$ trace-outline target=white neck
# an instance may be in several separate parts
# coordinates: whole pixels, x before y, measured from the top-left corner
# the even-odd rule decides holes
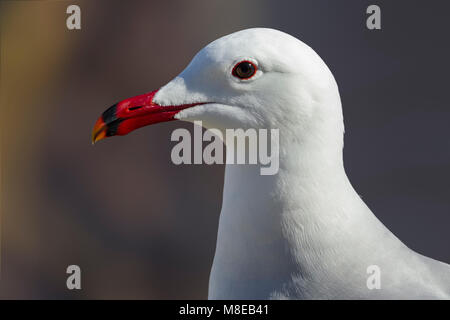
[[[299,140],[297,132],[280,129],[280,168],[278,174],[271,176],[261,176],[259,165],[226,165],[222,210],[220,218],[216,252],[210,280],[210,298],[238,298],[242,297],[267,298],[267,293],[283,290],[278,285],[292,281],[292,274],[300,274],[303,278],[310,274],[320,274],[311,271],[324,263],[323,259],[332,259],[337,250],[359,241],[359,237],[372,240],[375,236],[353,232],[358,229],[375,233],[382,232],[383,227],[361,200],[352,187],[346,176],[342,159],[342,142],[343,128],[329,124],[319,124],[316,130],[309,128],[310,135],[307,139]],[[336,130],[323,130],[322,126]]]

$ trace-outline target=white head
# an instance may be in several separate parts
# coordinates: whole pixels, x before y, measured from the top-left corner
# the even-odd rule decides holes
[[[340,100],[336,83],[333,76],[321,58],[308,46],[294,37],[277,30],[262,28],[255,28],[237,32],[218,39],[208,45],[198,53],[184,71],[159,90],[119,102],[105,112],[97,122],[94,132],[93,140],[97,141],[104,137],[125,134],[139,127],[157,122],[176,119],[188,121],[201,120],[205,127],[222,129],[229,128],[280,128],[280,134],[293,134],[299,141],[320,140],[331,142],[341,149],[342,145],[343,124]]]
[[[315,114],[315,107],[325,104],[327,99],[336,97],[337,89],[333,76],[325,64],[312,49],[297,39],[285,33],[273,29],[255,28],[237,32],[218,39],[208,45],[199,52],[183,72],[160,90],[154,97],[155,102],[162,105],[173,105],[202,102],[215,103],[186,109],[177,114],[175,118],[188,121],[201,120],[207,127],[237,127],[241,128],[252,127],[277,127],[293,120],[299,123],[308,121]],[[248,79],[241,79],[233,73],[233,68],[245,60],[255,65],[256,72]]]

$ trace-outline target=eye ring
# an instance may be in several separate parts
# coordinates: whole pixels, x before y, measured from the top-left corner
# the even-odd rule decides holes
[[[254,62],[248,60],[244,60],[239,62],[234,66],[232,70],[232,74],[233,76],[242,80],[247,80],[251,78],[255,75],[258,70],[258,68]]]

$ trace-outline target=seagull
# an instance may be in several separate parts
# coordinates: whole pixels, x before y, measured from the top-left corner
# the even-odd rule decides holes
[[[175,120],[201,121],[205,128],[214,128],[222,132],[230,128],[279,129],[279,171],[273,175],[261,175],[261,164],[251,165],[226,164],[222,206],[219,223],[215,255],[210,275],[208,299],[450,299],[450,265],[421,255],[408,248],[378,220],[351,185],[344,168],[343,159],[343,140],[344,128],[342,110],[338,86],[330,70],[314,50],[296,38],[278,30],[266,28],[253,28],[236,32],[215,40],[199,51],[184,71],[158,90],[121,101],[106,110],[95,123],[92,135],[93,143],[108,137],[127,134],[138,128],[156,123]]]

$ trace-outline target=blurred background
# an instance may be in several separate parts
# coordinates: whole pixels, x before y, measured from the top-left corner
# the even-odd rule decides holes
[[[173,165],[170,159],[170,133],[179,126],[192,130],[192,125],[175,121],[141,129],[127,136],[104,141],[93,147],[89,139],[92,127],[100,113],[117,101],[158,88],[176,76],[202,47],[219,37],[248,27],[271,27],[287,32],[309,44],[323,58],[334,74],[339,85],[343,104],[346,129],[344,154],[347,173],[356,189],[381,221],[411,248],[430,257],[450,263],[450,121],[449,96],[450,46],[448,34],[449,1],[375,1],[381,8],[382,30],[371,31],[366,28],[366,9],[372,2],[361,0],[336,1],[314,0],[289,1],[210,1],[0,1],[1,40],[0,117],[1,139],[1,253],[0,298],[113,299],[206,299],[209,273],[214,253],[222,189],[224,165]],[[69,291],[66,287],[66,267],[72,264],[80,265],[82,272],[82,290]],[[81,30],[67,30],[66,9],[72,3],[81,7]]]

